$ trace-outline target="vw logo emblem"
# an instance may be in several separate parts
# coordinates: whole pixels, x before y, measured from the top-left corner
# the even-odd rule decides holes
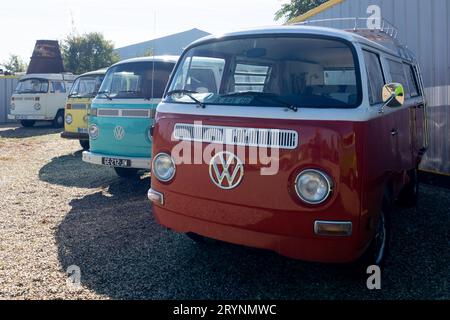
[[[124,138],[125,134],[125,129],[121,126],[116,126],[114,129],[114,135],[117,140],[122,140]]]
[[[228,152],[220,152],[215,155],[210,161],[209,170],[210,177],[213,183],[217,186],[222,189],[229,190],[236,188],[241,182],[243,178],[244,174],[244,166],[241,160],[237,156],[232,153]]]

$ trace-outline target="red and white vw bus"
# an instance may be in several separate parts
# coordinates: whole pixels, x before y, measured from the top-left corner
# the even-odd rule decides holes
[[[288,26],[245,31],[201,39],[188,47],[180,59],[170,81],[163,102],[158,106],[153,136],[152,185],[148,195],[153,204],[153,211],[159,223],[175,231],[185,233],[195,240],[211,238],[242,245],[272,250],[282,255],[301,260],[331,263],[347,263],[362,259],[373,264],[381,264],[387,251],[392,203],[400,197],[413,203],[418,195],[417,168],[427,147],[424,91],[417,63],[410,52],[383,33],[348,32],[335,29],[299,26]]]

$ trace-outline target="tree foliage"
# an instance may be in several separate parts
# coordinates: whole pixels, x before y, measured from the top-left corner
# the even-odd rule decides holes
[[[65,70],[76,74],[81,74],[107,67],[117,62],[120,58],[114,52],[114,46],[112,42],[105,39],[103,34],[94,32],[82,35],[70,35],[62,42],[61,47]]]
[[[283,4],[281,9],[275,13],[275,20],[279,20],[283,18],[286,22],[305,13],[314,8],[328,1],[326,0],[291,0],[290,3]]]
[[[3,64],[5,68],[13,73],[25,72],[27,68],[27,64],[17,55],[13,54],[11,54],[8,60],[4,62],[3,63]]]

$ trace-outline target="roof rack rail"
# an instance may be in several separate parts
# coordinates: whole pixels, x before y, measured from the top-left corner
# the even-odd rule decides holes
[[[414,54],[400,41],[398,29],[391,23],[388,20],[380,18],[372,18],[350,17],[348,18],[336,18],[313,20],[309,20],[293,24],[293,25],[314,26],[328,27],[345,30],[346,31],[352,32],[398,52],[400,56],[411,61],[415,59]]]
[[[349,31],[364,31],[369,30],[372,32],[380,32],[385,34],[397,40],[398,34],[398,29],[391,23],[387,20],[383,18],[371,18],[351,17],[346,18],[336,18],[313,20],[309,20],[293,24],[296,25],[315,25],[326,26],[327,22],[335,28],[342,29]],[[337,28],[336,25],[341,25]]]

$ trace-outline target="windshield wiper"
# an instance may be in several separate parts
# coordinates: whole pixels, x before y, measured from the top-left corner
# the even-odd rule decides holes
[[[97,95],[103,95],[109,100],[113,100],[113,98],[109,95],[107,91],[101,91],[97,93],[99,94]]]
[[[281,104],[288,109],[293,110],[291,111],[297,112],[299,108],[295,105],[289,103],[281,99],[279,95],[273,93],[269,93],[252,91],[244,91],[242,92],[235,92],[227,94],[220,95],[221,98],[233,97],[246,96],[251,96],[257,98],[266,98]]]
[[[166,96],[171,96],[177,94],[183,95],[187,96],[196,103],[198,107],[205,108],[206,106],[206,104],[193,97],[192,94],[196,94],[200,92],[189,90],[173,90],[168,92],[167,92]]]

